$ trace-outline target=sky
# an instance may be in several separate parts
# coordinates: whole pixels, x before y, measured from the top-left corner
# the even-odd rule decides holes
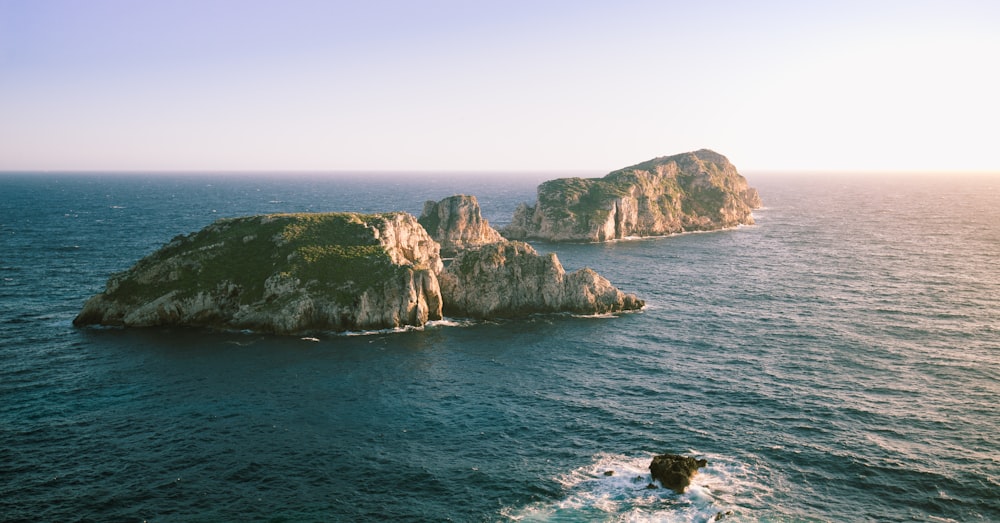
[[[0,171],[51,170],[209,170],[608,171],[665,155],[708,147],[727,156],[741,171],[1000,171],[1000,3],[995,0],[736,1],[440,0],[0,0]]]

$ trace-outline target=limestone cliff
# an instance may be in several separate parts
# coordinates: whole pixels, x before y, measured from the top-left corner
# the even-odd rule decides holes
[[[444,199],[439,202],[427,201],[418,221],[441,246],[442,255],[450,257],[465,249],[498,242],[505,240],[482,216],[476,196],[456,195]]]
[[[88,301],[73,323],[134,326],[179,325],[240,329],[286,334],[325,330],[379,329],[422,324],[441,317],[441,300],[437,275],[443,268],[438,245],[410,214],[402,213],[377,214],[331,213],[327,214],[280,214],[221,220],[196,233],[177,238],[130,269],[111,277],[105,290]]]
[[[455,258],[439,277],[445,312],[452,315],[485,318],[522,315],[527,313],[564,311],[591,314],[640,309],[644,303],[633,295],[624,294],[592,270],[583,269],[567,275],[555,255],[541,256],[530,246],[522,242],[507,241],[481,217],[481,211],[475,196],[451,196],[439,202],[426,202],[420,221],[442,245],[442,252],[448,249]]]
[[[178,237],[125,272],[111,276],[104,291],[88,300],[73,324],[80,325],[160,326],[176,325],[249,330],[282,334],[419,326],[442,317],[444,308],[452,315],[482,318],[519,316],[527,313],[567,311],[590,314],[639,309],[644,303],[632,294],[625,294],[588,268],[567,275],[554,254],[540,256],[526,243],[505,241],[482,217],[477,200],[470,196],[456,196],[425,206],[425,216],[438,235],[460,252],[445,271],[438,244],[413,216],[405,213],[366,215],[351,213],[305,214],[279,214],[221,220],[196,233]]]
[[[712,151],[704,150],[657,158],[612,172],[600,179],[567,178],[548,181],[538,187],[538,198],[534,207],[523,204],[516,209],[510,225],[504,229],[504,236],[511,239],[539,239],[551,241],[604,241],[633,236],[654,236],[681,232],[711,230],[753,223],[752,210],[761,206],[758,193],[725,157]]]
[[[615,312],[641,309],[645,303],[632,294],[625,294],[613,286],[609,281],[590,269],[582,269],[570,274],[566,273],[555,254],[541,256],[528,244],[515,241],[504,241],[461,252],[439,277],[447,314],[484,318],[519,315],[527,313],[565,311],[589,314]]]

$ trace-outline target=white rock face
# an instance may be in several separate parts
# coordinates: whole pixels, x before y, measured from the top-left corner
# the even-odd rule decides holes
[[[567,275],[554,253],[542,257],[526,243],[506,241],[482,219],[476,198],[462,196],[424,207],[436,221],[436,231],[455,249],[461,249],[449,267],[445,270],[438,244],[411,214],[401,213],[366,215],[348,213],[273,215],[221,220],[190,236],[178,237],[125,272],[110,277],[105,291],[89,299],[73,323],[143,327],[171,325],[250,330],[280,334],[300,334],[321,331],[370,330],[422,325],[441,318],[445,308],[454,316],[485,318],[517,316],[537,312],[604,313],[640,309],[644,302],[613,287],[607,280],[587,268]]]
[[[567,311],[591,314],[637,309],[643,306],[642,301],[618,291],[605,279],[588,269],[567,275],[555,254],[540,256],[528,243],[507,241],[481,217],[481,211],[475,196],[451,196],[439,202],[426,202],[420,221],[434,238],[443,243],[442,251],[449,252],[456,257],[439,278],[446,312],[453,315],[485,318],[522,315],[527,313]]]
[[[439,273],[443,268],[443,263],[440,256],[441,245],[435,241],[413,216],[406,213],[391,213],[387,219],[375,222],[371,226],[374,230],[374,236],[386,250],[393,263],[404,265],[412,265],[429,269],[435,273]]]
[[[456,195],[444,199],[439,202],[426,201],[419,221],[433,238],[440,243],[443,256],[453,256],[463,250],[505,240],[481,215],[481,210],[475,196],[463,195]]]
[[[338,214],[276,215],[223,220],[187,237],[176,239],[129,270],[110,279],[106,290],[90,299],[73,323],[136,326],[183,325],[291,334],[319,331],[365,330],[418,326],[441,318],[442,304],[437,275],[443,268],[438,245],[410,214],[402,213],[374,215]]]
[[[445,298],[445,312],[474,317],[501,317],[536,312],[554,312],[561,311],[594,314],[641,309],[644,304],[635,295],[623,293],[590,269],[583,269],[567,275],[554,252],[542,257],[527,243],[513,241],[492,244],[460,253],[440,277],[442,293]]]
[[[634,236],[656,236],[688,231],[712,230],[753,223],[752,210],[761,206],[758,193],[723,155],[708,150],[658,158],[613,172],[600,179],[568,178],[548,181],[539,186],[537,203],[533,206],[522,204],[516,209],[509,226],[504,229],[504,235],[511,239],[541,239],[549,241],[575,241],[598,242]]]

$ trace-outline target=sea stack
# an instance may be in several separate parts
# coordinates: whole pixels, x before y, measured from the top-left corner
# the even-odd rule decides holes
[[[442,256],[452,257],[462,250],[503,241],[504,239],[482,216],[478,201],[474,195],[454,195],[438,202],[432,201],[425,202],[423,212],[417,221],[440,243]]]
[[[515,211],[510,224],[502,232],[507,239],[528,240],[598,242],[637,236],[657,236],[683,232],[713,230],[753,223],[752,210],[761,206],[759,195],[726,157],[711,150],[702,150],[657,158],[612,172],[602,178],[567,178],[548,181],[538,186],[536,205],[521,204]]]

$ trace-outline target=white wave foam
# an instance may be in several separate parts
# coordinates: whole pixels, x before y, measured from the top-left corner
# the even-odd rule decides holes
[[[336,333],[343,336],[362,336],[397,333],[415,331],[423,331],[428,328],[451,327],[462,327],[476,324],[471,320],[458,320],[447,318],[440,320],[429,321],[425,324],[420,326],[408,325],[402,327],[372,330],[358,331],[347,331]]]
[[[578,318],[601,319],[616,318],[619,313],[604,313],[584,314],[580,314],[574,313],[569,315],[573,316],[571,317]]]
[[[708,466],[700,470],[685,493],[679,495],[668,489],[660,488],[653,489],[647,488],[651,480],[648,467],[653,455],[634,457],[610,454],[598,454],[591,464],[555,478],[565,491],[565,497],[558,500],[534,503],[524,507],[504,511],[504,516],[512,520],[530,522],[573,521],[685,522],[738,521],[749,515],[746,508],[741,508],[741,500],[756,500],[770,492],[755,476],[750,467],[721,457],[691,453],[709,459]]]
[[[427,322],[426,327],[463,327],[472,325],[476,323],[475,321],[471,320],[460,320],[448,318],[442,318],[444,319],[431,321]]]

